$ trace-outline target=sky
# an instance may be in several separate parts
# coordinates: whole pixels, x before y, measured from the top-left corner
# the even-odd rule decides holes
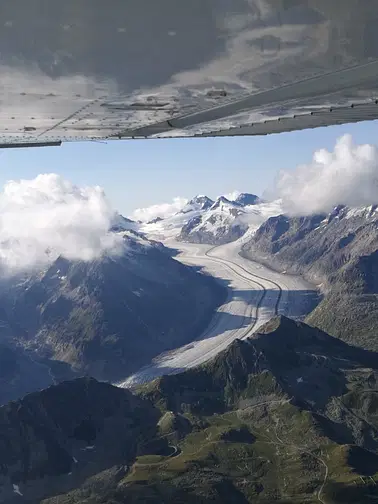
[[[333,150],[338,138],[350,133],[354,143],[378,145],[378,121],[375,121],[260,137],[198,139],[152,140],[68,143],[60,147],[1,150],[0,155],[0,188],[9,180],[33,179],[40,174],[54,173],[78,186],[101,186],[112,206],[124,215],[131,215],[136,208],[167,202],[176,197],[190,198],[198,194],[205,194],[212,198],[237,190],[260,195],[274,184],[279,170],[289,172],[297,170],[298,166],[311,163],[314,152],[323,149]]]

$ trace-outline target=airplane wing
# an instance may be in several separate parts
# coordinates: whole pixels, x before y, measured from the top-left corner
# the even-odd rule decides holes
[[[0,147],[58,145],[63,141],[119,139],[261,135],[378,118],[378,3],[370,0],[153,0],[2,0],[0,7]]]

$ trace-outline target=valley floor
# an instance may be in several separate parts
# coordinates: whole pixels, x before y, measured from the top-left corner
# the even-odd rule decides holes
[[[235,243],[214,247],[207,245],[193,244],[170,241],[165,244],[180,251],[177,259],[184,263],[198,268],[214,277],[228,289],[228,296],[226,302],[218,308],[208,328],[194,342],[156,357],[152,362],[125,380],[120,386],[128,388],[138,384],[144,383],[164,374],[174,374],[207,361],[223,350],[236,338],[243,339],[249,336],[274,315],[281,314],[296,319],[302,319],[315,305],[318,295],[315,287],[300,278],[275,272],[259,264],[241,257],[238,253],[239,247]]]

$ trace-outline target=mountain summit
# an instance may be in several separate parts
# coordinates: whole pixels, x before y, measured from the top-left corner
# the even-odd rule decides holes
[[[214,203],[211,207],[210,210],[215,210],[219,209],[222,211],[228,211],[231,213],[233,208],[234,209],[239,207],[242,205],[234,201],[232,201],[223,196],[220,196]]]
[[[238,195],[238,196],[234,201],[239,204],[243,206],[245,206],[256,205],[262,203],[262,200],[257,196],[253,194],[247,193],[242,193]]]
[[[197,195],[187,203],[179,213],[181,213],[185,214],[190,212],[209,209],[214,203],[214,201],[204,195]]]

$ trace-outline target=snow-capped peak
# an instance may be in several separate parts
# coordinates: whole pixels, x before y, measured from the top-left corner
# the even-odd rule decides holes
[[[232,200],[235,202],[243,206],[257,205],[258,204],[262,203],[262,200],[257,196],[253,194],[249,193],[240,193],[235,200]]]
[[[253,233],[262,223],[268,217],[282,213],[280,202],[265,202],[253,194],[247,193],[238,193],[228,196],[221,195],[214,201],[205,195],[200,194],[191,199],[180,211],[166,218],[154,220],[139,226],[138,230],[150,238],[162,241],[169,239],[178,239],[184,241],[213,244],[218,244],[236,240],[246,233]]]
[[[205,210],[209,209],[213,204],[214,203],[211,199],[204,195],[197,195],[186,204],[179,213],[183,213],[183,214],[194,211]]]
[[[132,220],[125,217],[118,213],[115,213],[115,214],[112,220],[111,225],[110,231],[115,232],[120,232],[130,230],[136,230],[138,226],[136,222]]]
[[[220,196],[216,201],[210,208],[210,210],[214,210],[219,209],[222,211],[232,209],[240,208],[241,206],[239,203],[228,200],[225,196]]]

